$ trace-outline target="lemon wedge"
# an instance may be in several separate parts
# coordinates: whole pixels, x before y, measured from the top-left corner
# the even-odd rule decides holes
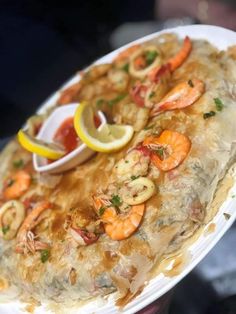
[[[38,155],[52,160],[56,160],[62,157],[65,153],[65,151],[58,145],[54,143],[49,143],[35,138],[29,135],[26,131],[22,130],[20,130],[17,135],[18,140],[22,147],[23,147],[27,150]]]
[[[74,127],[78,135],[83,142],[90,148],[95,151],[102,152],[111,152],[116,151],[120,149],[126,145],[131,139],[133,135],[134,131],[132,126],[126,125],[111,125],[106,123],[97,129],[94,122],[94,113],[91,107],[88,103],[84,102],[77,107],[74,117]]]

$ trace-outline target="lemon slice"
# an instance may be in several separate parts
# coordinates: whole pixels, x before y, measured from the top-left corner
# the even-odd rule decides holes
[[[75,114],[74,119],[74,127],[78,135],[83,142],[90,148],[95,151],[102,152],[109,152],[116,151],[120,149],[126,145],[131,139],[133,135],[134,131],[132,126],[126,125],[111,125],[106,123],[97,129],[94,122],[94,113],[91,107],[87,103],[83,102],[78,107]]]
[[[17,135],[18,140],[22,147],[23,147],[27,150],[38,155],[52,160],[56,160],[62,157],[65,153],[65,151],[58,145],[54,143],[49,143],[35,138],[29,135],[26,131],[22,130],[20,130]]]

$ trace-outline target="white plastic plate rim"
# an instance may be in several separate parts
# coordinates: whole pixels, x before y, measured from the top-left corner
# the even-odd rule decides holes
[[[159,298],[171,289],[189,273],[210,251],[216,244],[224,234],[231,226],[236,218],[236,209],[235,211],[236,199],[232,196],[236,195],[236,182],[230,191],[228,197],[221,207],[211,223],[215,223],[216,228],[213,233],[199,237],[189,248],[191,255],[191,259],[180,274],[171,278],[165,277],[161,274],[150,281],[141,294],[128,304],[122,311],[122,313],[129,314],[135,313]],[[111,62],[114,57],[122,50],[127,47],[136,43],[141,43],[150,40],[163,33],[171,32],[176,33],[181,39],[187,35],[194,39],[203,39],[207,40],[219,49],[224,50],[229,46],[236,44],[236,33],[232,31],[219,27],[206,25],[192,25],[190,26],[182,26],[170,29],[166,29],[156,33],[146,36],[116,50],[96,61],[93,65],[102,63]],[[113,295],[110,295],[106,301],[102,302],[100,299],[90,302],[84,306],[74,311],[70,310],[70,313],[85,314],[93,313],[100,314],[116,314],[120,313],[119,309],[115,306]],[[0,312],[3,314],[8,314],[12,313],[16,314],[25,313],[21,311],[23,305],[18,302],[13,302],[0,305]],[[40,107],[38,112],[42,112],[48,107],[54,105],[59,96],[59,92],[56,92]],[[63,84],[62,89],[80,80],[79,74],[77,74],[64,85]],[[35,314],[45,314],[46,310],[44,306],[35,310]],[[224,213],[231,215],[229,220],[225,220]]]

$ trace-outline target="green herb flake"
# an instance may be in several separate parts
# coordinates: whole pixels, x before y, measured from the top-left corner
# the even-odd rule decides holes
[[[189,86],[193,88],[194,86],[194,85],[191,79],[189,80],[188,81]]]
[[[232,195],[231,198],[235,198],[235,195]]]
[[[154,126],[155,125],[151,125],[146,127],[145,126],[144,130],[149,130],[153,128]]]
[[[102,99],[98,99],[96,102],[96,106],[99,107],[103,105],[104,104],[104,100]]]
[[[156,149],[155,150],[154,152],[162,158],[164,158],[164,148],[161,147]]]
[[[17,159],[19,160],[14,160],[13,163],[14,168],[19,169],[24,167],[24,161],[21,159]]]
[[[117,195],[113,195],[111,201],[111,202],[115,207],[119,207],[122,203],[122,202],[119,196]]]
[[[123,94],[119,95],[113,99],[110,100],[106,103],[111,107],[119,102],[125,98],[127,94]]]
[[[155,96],[155,92],[153,91],[152,91],[149,96],[149,99],[153,98]]]
[[[129,163],[129,161],[127,160],[125,160],[125,163]]]
[[[41,254],[41,262],[44,263],[49,259],[50,254],[49,250],[45,249],[43,250],[42,250],[40,254]]]
[[[104,214],[106,207],[103,207],[103,206],[99,208],[99,216],[102,216]]]
[[[211,112],[204,113],[203,116],[204,119],[207,119],[216,115],[215,111],[209,111]]]
[[[126,72],[128,73],[129,71],[129,63],[126,63],[121,69]]]
[[[145,56],[146,63],[147,65],[151,65],[154,61],[155,59],[158,55],[157,51],[153,50],[152,51],[150,50],[151,51],[146,51]]]
[[[10,230],[10,226],[3,226],[2,228],[2,232],[4,235]]]
[[[133,175],[131,176],[131,180],[134,180],[140,177],[141,176],[137,176]]]
[[[218,111],[222,111],[222,110],[224,106],[223,101],[222,103],[221,99],[217,98],[214,98],[214,100],[217,112]]]

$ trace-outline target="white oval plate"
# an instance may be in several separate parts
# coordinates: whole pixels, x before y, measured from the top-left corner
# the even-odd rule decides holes
[[[159,275],[150,281],[141,294],[132,301],[123,309],[122,313],[130,314],[135,313],[154,301],[160,297],[176,285],[180,281],[204,258],[230,227],[236,218],[236,209],[235,211],[236,199],[231,196],[236,195],[236,182],[234,186],[231,190],[228,197],[219,210],[212,222],[216,225],[215,231],[207,236],[202,235],[195,243],[190,246],[189,250],[191,255],[189,263],[185,266],[182,272],[177,276],[170,278]],[[191,26],[185,26],[161,31],[142,38],[114,51],[95,62],[97,64],[111,62],[119,51],[135,43],[141,43],[151,39],[162,33],[171,32],[177,33],[181,39],[187,35],[194,39],[205,39],[220,49],[225,49],[231,45],[236,44],[236,33],[232,31],[219,27],[204,25],[193,25]],[[91,313],[102,314],[111,314],[120,313],[119,309],[115,306],[113,294],[106,301],[102,302],[100,300],[96,301],[92,301],[76,310],[70,310],[70,314],[87,314]],[[21,309],[23,305],[15,301],[10,303],[0,305],[0,313],[4,314],[8,314],[12,313],[16,314],[23,313]],[[59,96],[59,92],[57,92],[45,102],[39,110],[39,112],[43,112],[45,108],[53,105]],[[63,89],[68,86],[76,82],[81,78],[77,75],[63,86]],[[44,306],[35,311],[36,314],[43,314],[48,313]],[[223,214],[225,212],[231,215],[230,219],[226,220]]]

